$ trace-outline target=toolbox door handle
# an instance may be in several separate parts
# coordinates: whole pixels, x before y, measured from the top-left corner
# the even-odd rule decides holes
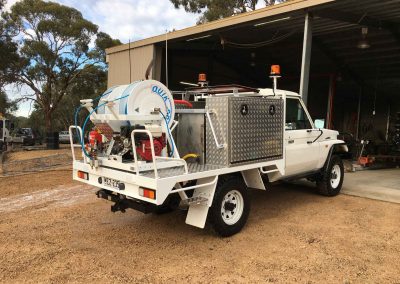
[[[288,140],[288,144],[293,144],[294,142],[294,140]]]

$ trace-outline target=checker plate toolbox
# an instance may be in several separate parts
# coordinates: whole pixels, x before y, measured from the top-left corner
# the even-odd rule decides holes
[[[211,119],[216,135],[218,141],[224,144],[225,148],[218,148],[213,138],[212,129],[209,119],[206,122],[206,163],[213,165],[233,166],[279,159],[283,158],[283,119],[284,105],[282,99],[272,99],[260,97],[211,97],[206,99],[206,108],[211,115]]]

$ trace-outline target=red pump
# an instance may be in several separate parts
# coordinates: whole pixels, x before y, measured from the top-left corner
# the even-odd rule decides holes
[[[148,161],[152,161],[151,144],[149,139],[145,140],[140,141],[140,145],[136,148],[137,153],[145,160]],[[163,149],[166,145],[166,141],[164,133],[160,138],[153,138],[155,156],[160,156]]]
[[[89,143],[91,147],[95,147],[93,146],[97,143],[96,142],[98,143],[102,143],[102,136],[97,130],[93,130],[89,132]]]

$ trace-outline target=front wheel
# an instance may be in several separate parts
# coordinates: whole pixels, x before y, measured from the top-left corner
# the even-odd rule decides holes
[[[225,178],[223,176],[218,183],[215,194],[212,207],[210,209],[210,220],[215,231],[222,237],[229,237],[239,232],[244,226],[248,217],[250,209],[250,200],[246,186],[244,183],[242,178],[233,176]]]
[[[343,163],[340,157],[335,155],[336,156],[332,156],[327,167],[322,174],[319,180],[317,180],[317,187],[320,194],[327,196],[336,196],[340,191],[342,187],[344,176],[344,168]]]

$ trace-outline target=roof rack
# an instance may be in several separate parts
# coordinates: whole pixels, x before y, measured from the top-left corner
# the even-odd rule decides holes
[[[229,85],[219,85],[213,86],[195,87],[187,88],[186,91],[187,93],[204,94],[216,94],[235,93],[246,93],[251,92],[258,93],[259,91],[258,89],[250,87],[235,84],[231,84]]]

